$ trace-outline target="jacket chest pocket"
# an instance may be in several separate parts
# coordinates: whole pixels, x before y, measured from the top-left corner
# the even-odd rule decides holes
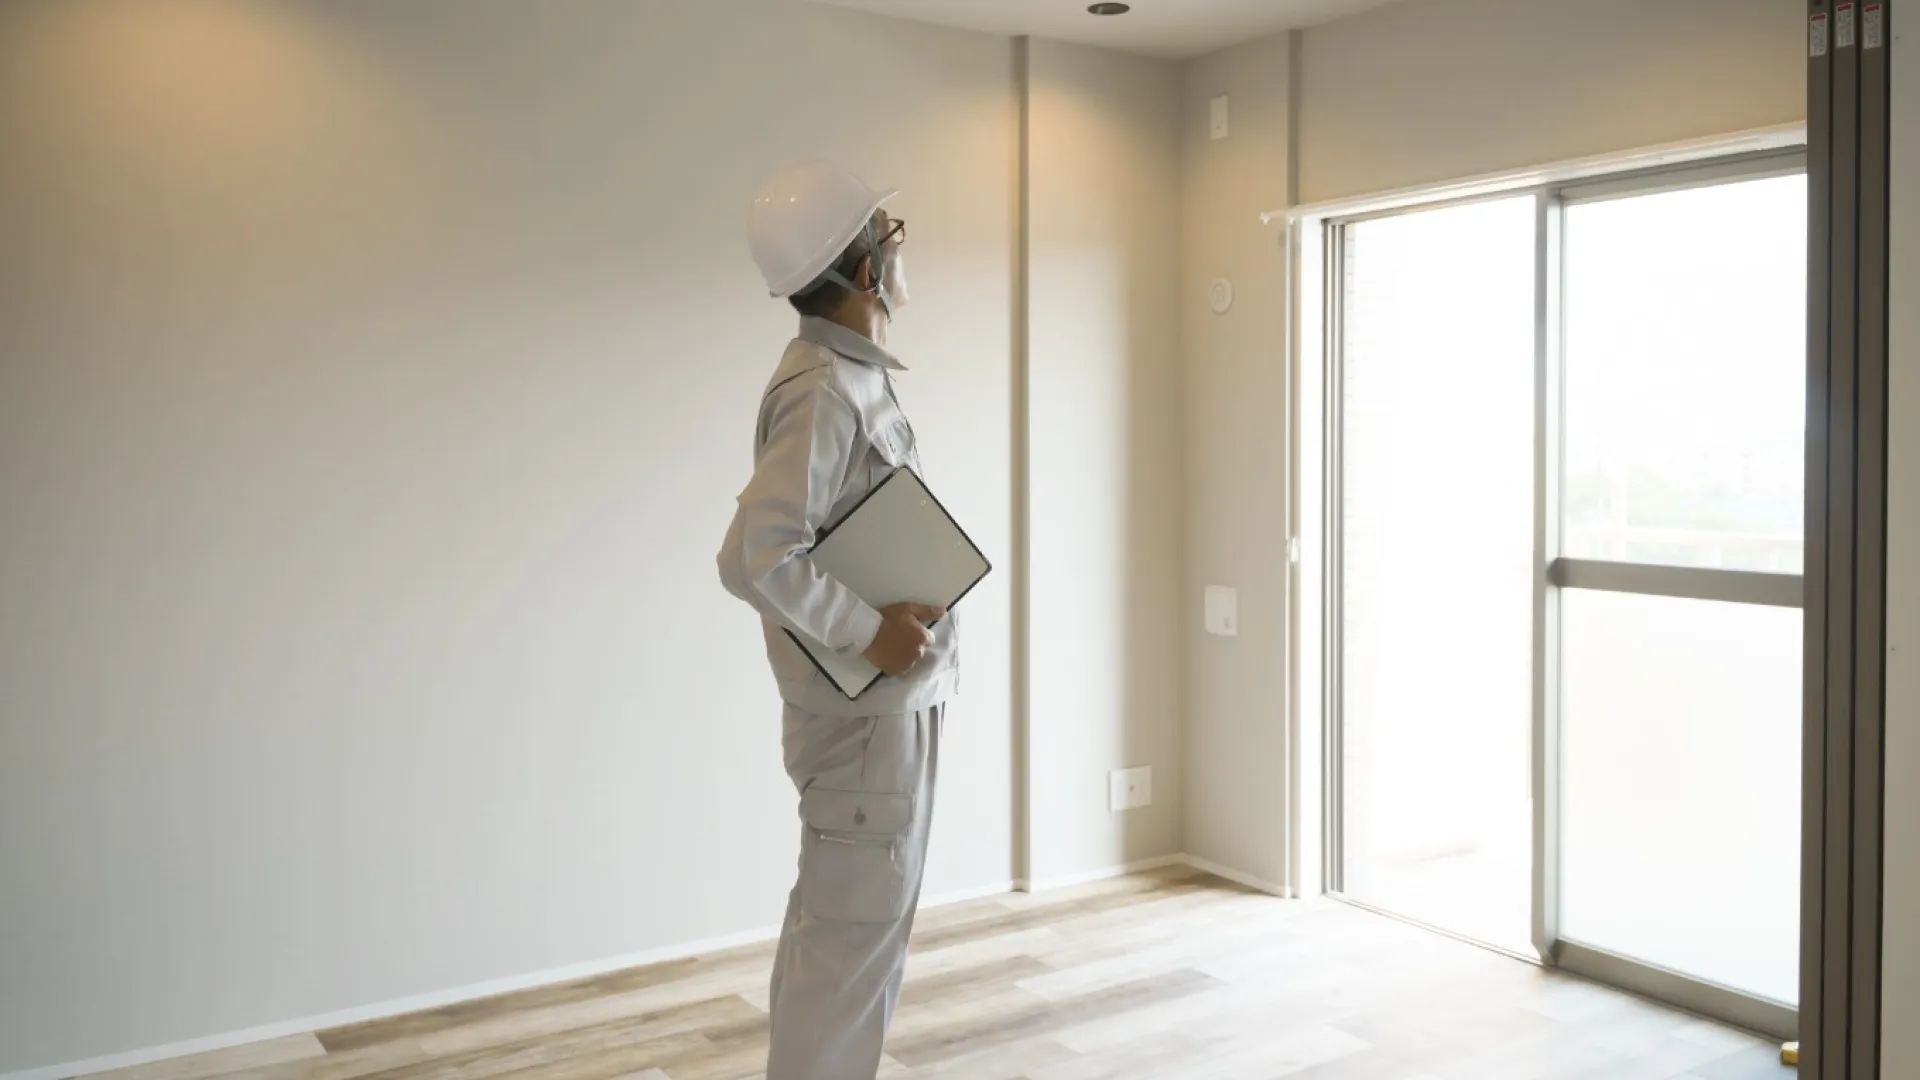
[[[895,469],[903,467],[910,468],[917,474],[921,471],[916,439],[910,425],[903,418],[881,425],[873,434],[871,440],[874,471],[871,481],[876,484]]]

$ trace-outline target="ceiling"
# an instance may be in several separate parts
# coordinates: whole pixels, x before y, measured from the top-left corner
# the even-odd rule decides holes
[[[1093,45],[1154,56],[1182,59],[1279,31],[1315,24],[1381,5],[1390,0],[1131,0],[1133,11],[1118,17],[1096,17],[1087,12],[1089,0],[818,0],[830,4],[965,29],[1010,35],[1026,35]]]

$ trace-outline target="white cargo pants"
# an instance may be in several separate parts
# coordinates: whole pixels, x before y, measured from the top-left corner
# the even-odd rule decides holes
[[[787,708],[783,736],[786,767],[799,792],[803,828],[798,882],[791,895],[772,974],[770,1052],[766,1080],[870,1080],[875,1076],[900,991],[927,846],[945,707],[939,706],[914,714],[848,719],[820,717]]]

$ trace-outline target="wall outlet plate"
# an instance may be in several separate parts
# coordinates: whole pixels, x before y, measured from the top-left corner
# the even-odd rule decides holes
[[[1212,98],[1210,104],[1210,132],[1212,140],[1220,140],[1228,137],[1228,98],[1225,94]]]
[[[1152,803],[1152,779],[1150,765],[1118,770],[1110,772],[1109,795],[1110,810],[1115,813],[1145,807]]]

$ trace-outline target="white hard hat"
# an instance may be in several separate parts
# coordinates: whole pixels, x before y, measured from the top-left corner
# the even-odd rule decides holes
[[[789,297],[804,289],[831,267],[868,224],[875,210],[898,192],[894,190],[876,191],[847,171],[825,162],[811,161],[784,166],[766,181],[751,207],[748,222],[748,241],[753,258],[774,297]]]

